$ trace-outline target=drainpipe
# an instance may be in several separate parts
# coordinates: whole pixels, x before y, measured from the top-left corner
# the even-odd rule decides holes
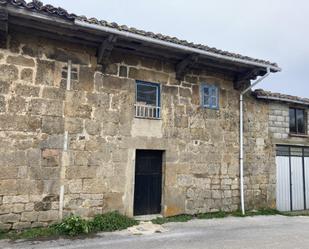
[[[270,75],[270,67],[267,67],[267,73],[263,76],[257,80],[247,88],[241,92],[240,97],[240,186],[241,202],[241,206],[242,214],[245,215],[245,211],[244,194],[244,169],[243,165],[244,161],[244,156],[243,127],[243,97],[246,93],[263,80]]]

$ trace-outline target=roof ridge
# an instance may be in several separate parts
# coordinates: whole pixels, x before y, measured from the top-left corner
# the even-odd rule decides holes
[[[148,31],[141,30],[133,27],[129,27],[125,25],[120,25],[114,22],[110,22],[103,20],[99,20],[93,17],[89,18],[83,15],[78,15],[71,13],[64,9],[60,7],[55,7],[49,4],[44,5],[44,3],[38,0],[33,0],[27,3],[25,0],[0,0],[0,5],[11,5],[17,8],[24,8],[30,11],[37,12],[44,14],[56,16],[72,21],[77,20],[97,25],[116,29],[120,31],[124,31],[156,39],[197,49],[204,51],[211,52],[216,54],[234,58],[241,59],[253,62],[262,63],[271,66],[277,67],[279,66],[275,63],[265,60],[256,59],[248,56],[244,56],[240,54],[226,51],[222,50],[216,48],[201,44],[196,44],[192,42],[185,40],[180,40],[179,38],[161,34],[162,33],[155,33]]]

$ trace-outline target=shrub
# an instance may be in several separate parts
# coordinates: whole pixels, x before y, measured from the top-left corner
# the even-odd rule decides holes
[[[102,231],[107,232],[126,229],[127,228],[138,224],[137,220],[132,219],[120,214],[117,212],[111,212],[104,214],[95,216],[94,219],[89,222],[92,231],[97,232]]]
[[[71,216],[65,219],[59,224],[55,225],[55,227],[59,234],[67,235],[71,236],[75,236],[79,234],[86,234],[90,232],[89,226],[89,222],[85,220],[78,216],[71,215]]]

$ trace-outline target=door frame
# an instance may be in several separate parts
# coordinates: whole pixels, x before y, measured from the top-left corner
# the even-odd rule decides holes
[[[126,192],[124,197],[124,201],[125,205],[124,206],[124,212],[127,216],[132,217],[134,217],[134,202],[135,178],[136,158],[136,151],[139,150],[145,150],[162,151],[162,180],[161,201],[161,213],[159,214],[163,215],[164,213],[165,199],[165,184],[166,156],[166,150],[161,148],[156,149],[154,148],[151,149],[142,147],[142,148],[129,149],[129,161],[127,166],[127,170],[128,180],[126,186]]]
[[[277,144],[276,147],[276,157],[288,157],[289,159],[289,176],[290,182],[289,187],[290,207],[290,211],[294,211],[293,208],[293,191],[292,184],[293,186],[292,177],[292,164],[291,159],[293,156],[296,157],[300,157],[302,160],[302,173],[303,189],[304,209],[304,210],[308,210],[309,208],[309,203],[307,203],[307,191],[309,195],[309,191],[306,187],[305,166],[305,149],[308,149],[309,147],[307,146],[281,144]],[[300,148],[301,150],[302,155],[292,155],[291,148]],[[288,149],[284,151],[279,151],[279,147],[284,147]],[[278,177],[278,175],[276,172],[276,177]],[[277,169],[278,165],[276,165]],[[278,187],[276,184],[276,188]],[[276,198],[277,200],[277,196],[276,194]]]

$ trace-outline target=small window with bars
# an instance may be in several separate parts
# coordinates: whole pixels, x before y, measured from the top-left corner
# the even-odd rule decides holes
[[[151,83],[139,81],[137,81],[136,84],[136,95],[135,112],[135,116],[139,118],[160,119],[161,115],[160,106],[160,85],[155,83]]]
[[[218,86],[205,84],[201,86],[201,94],[202,106],[205,108],[215,109],[219,109],[219,90]]]

